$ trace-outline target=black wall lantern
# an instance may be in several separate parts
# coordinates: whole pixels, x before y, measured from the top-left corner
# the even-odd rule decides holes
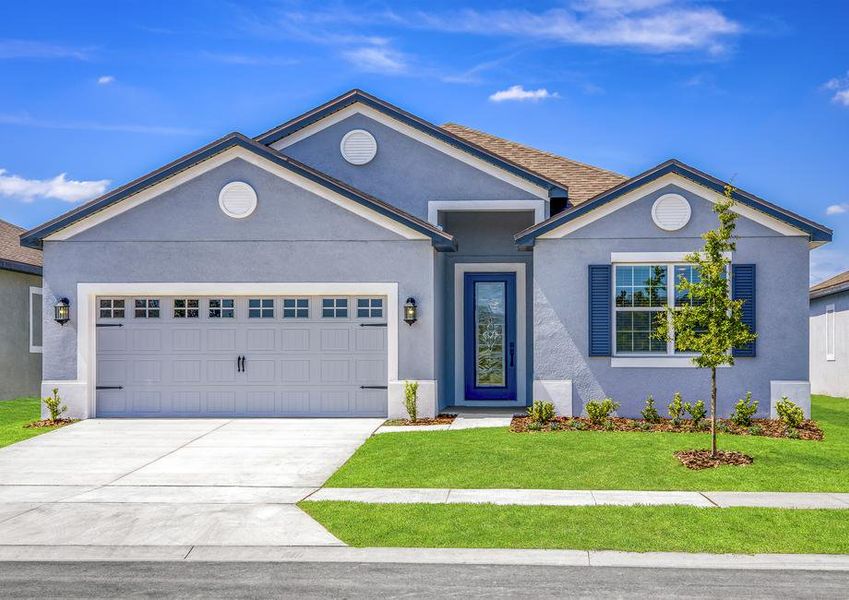
[[[69,321],[70,317],[70,313],[69,300],[66,298],[61,298],[54,306],[54,317],[55,321],[62,325]]]
[[[413,297],[409,297],[406,301],[404,307],[404,321],[410,326],[417,321],[417,307],[415,299]]]

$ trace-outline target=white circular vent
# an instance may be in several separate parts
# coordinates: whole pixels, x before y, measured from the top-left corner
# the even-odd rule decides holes
[[[342,139],[340,145],[341,153],[346,161],[354,165],[363,165],[371,161],[375,156],[377,152],[377,144],[375,138],[367,131],[360,129],[349,131]]]
[[[249,184],[240,181],[236,181],[227,184],[221,190],[219,196],[219,204],[222,211],[229,216],[235,218],[243,218],[247,217],[254,212],[257,204],[257,196],[255,191]]]
[[[689,222],[691,215],[691,208],[687,200],[682,196],[678,194],[665,194],[657,199],[652,206],[652,218],[655,224],[662,229],[668,231],[673,231],[681,229]]]

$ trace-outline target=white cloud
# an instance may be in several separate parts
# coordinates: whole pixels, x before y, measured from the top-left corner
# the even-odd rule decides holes
[[[826,215],[832,215],[843,214],[849,212],[849,203],[843,203],[841,204],[833,204],[828,206],[826,210]]]
[[[298,59],[291,57],[242,54],[234,53],[217,53],[205,52],[201,55],[207,59],[212,61],[230,65],[249,66],[290,66],[300,63]]]
[[[5,169],[0,169],[0,196],[20,199],[25,202],[31,202],[38,198],[47,198],[60,200],[73,203],[93,198],[103,194],[106,190],[110,182],[109,180],[81,181],[67,179],[66,174],[62,173],[51,179],[28,179],[15,175],[7,175]]]
[[[104,76],[100,76],[97,80],[98,85],[108,85],[115,82],[116,78],[114,76],[110,75],[102,75]]]
[[[824,89],[834,92],[832,96],[832,101],[843,106],[849,107],[849,72],[848,70],[845,76],[833,78],[823,85]]]
[[[560,97],[556,92],[549,92],[546,88],[541,88],[534,90],[527,90],[521,85],[514,85],[506,89],[495,92],[489,96],[489,100],[493,102],[516,101],[528,101],[535,102],[546,99]]]
[[[198,135],[203,132],[194,129],[179,127],[125,123],[76,122],[74,121],[62,122],[38,119],[32,117],[26,114],[6,114],[0,113],[0,124],[12,125],[48,129],[78,130],[91,131],[122,132],[126,133],[160,135]]]
[[[90,57],[88,50],[39,41],[15,39],[0,39],[0,59],[65,59],[86,60]]]
[[[347,61],[362,71],[386,74],[401,74],[408,71],[408,63],[405,55],[391,48],[387,42],[381,41],[374,44],[346,50],[342,54]]]

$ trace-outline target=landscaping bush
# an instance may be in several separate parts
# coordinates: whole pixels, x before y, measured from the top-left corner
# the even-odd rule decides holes
[[[804,412],[800,407],[791,401],[784,395],[775,407],[778,414],[780,421],[786,425],[789,429],[796,429],[804,422]]]
[[[570,423],[570,427],[574,430],[581,431],[579,430],[583,430],[586,428],[585,424],[581,421],[577,420],[572,420]]]
[[[539,400],[535,400],[532,405],[528,408],[527,413],[532,422],[542,424],[548,423],[550,421],[555,417],[553,403]]]
[[[620,405],[612,400],[611,398],[606,398],[600,401],[592,400],[586,403],[585,409],[590,420],[594,425],[600,425],[613,414]]]
[[[641,412],[641,414],[644,420],[650,423],[655,423],[659,422],[661,418],[658,412],[655,407],[653,396],[649,395],[646,400],[645,407]]]
[[[417,381],[405,381],[404,386],[404,393],[405,395],[404,404],[411,421],[415,422],[417,419],[417,393],[419,385]]]
[[[703,400],[698,400],[695,404],[685,403],[685,411],[690,415],[693,424],[695,428],[700,429],[707,415],[707,409]]]
[[[530,431],[540,431],[543,427],[543,423],[537,421],[533,421],[529,423],[528,422],[527,429]]]
[[[749,427],[752,423],[752,418],[757,411],[758,405],[758,401],[751,399],[751,392],[747,392],[745,399],[739,399],[730,418],[731,421],[736,425],[742,427]]]
[[[551,431],[556,431],[560,430],[560,423],[556,421],[552,421],[549,426]]]
[[[54,388],[52,391],[52,395],[42,399],[49,412],[51,421],[58,421],[63,413],[67,410],[67,406],[62,404],[62,401],[58,393],[58,388]]]
[[[786,431],[786,437],[790,439],[800,439],[800,434],[798,429],[790,427],[788,427]]]
[[[748,430],[750,435],[757,436],[762,435],[763,433],[763,429],[764,428],[759,425],[751,425]]]
[[[680,392],[675,392],[672,401],[668,406],[669,415],[675,425],[680,425],[684,414],[685,408]]]

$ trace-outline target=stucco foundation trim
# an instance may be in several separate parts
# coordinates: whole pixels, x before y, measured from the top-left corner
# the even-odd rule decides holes
[[[778,418],[776,407],[782,397],[786,397],[802,409],[806,418],[811,418],[811,386],[809,381],[777,380],[772,380],[770,383],[770,418]]]
[[[435,418],[438,412],[437,391],[437,380],[410,380],[419,383],[417,399],[417,415],[421,418]],[[408,419],[409,415],[404,403],[405,397],[405,381],[390,381],[388,385],[388,419]]]
[[[533,401],[540,401],[551,402],[554,406],[555,414],[559,416],[569,417],[573,416],[572,411],[572,380],[562,379],[564,380],[533,380]]]

